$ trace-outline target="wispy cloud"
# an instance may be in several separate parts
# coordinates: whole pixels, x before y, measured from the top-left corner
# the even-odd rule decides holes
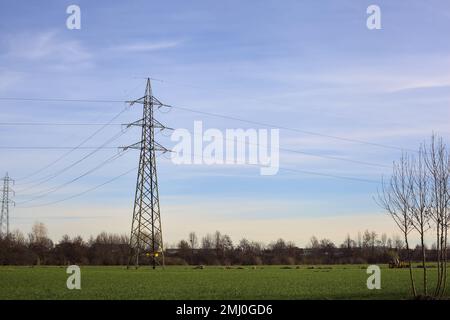
[[[115,51],[126,52],[144,52],[155,51],[173,48],[177,47],[184,42],[181,40],[176,40],[174,41],[149,42],[137,42],[120,45],[113,48]]]
[[[22,60],[33,62],[39,61],[43,63],[46,62],[58,66],[71,63],[73,68],[73,63],[82,64],[86,64],[91,62],[92,56],[79,40],[66,39],[57,32],[52,30],[34,34],[29,34],[16,35],[7,38],[5,56],[12,60]]]

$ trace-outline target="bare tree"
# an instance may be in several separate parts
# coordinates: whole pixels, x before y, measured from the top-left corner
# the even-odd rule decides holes
[[[353,248],[355,246],[354,239],[353,241],[348,233],[342,245],[341,246],[341,247],[349,250]]]
[[[29,238],[30,242],[34,242],[38,243],[46,240],[48,236],[48,232],[46,227],[43,223],[37,222],[32,226],[32,231],[29,235]]]
[[[36,264],[39,265],[42,263],[45,264],[47,256],[50,251],[53,247],[53,242],[48,238],[48,234],[46,226],[42,223],[36,222],[32,228],[32,232],[28,234],[29,240],[29,247],[35,252],[36,256]]]
[[[197,236],[195,232],[190,232],[189,235],[189,241],[191,249],[193,249],[193,250],[197,248],[198,244],[198,240]]]
[[[393,238],[393,247],[398,251],[399,251],[404,248],[404,243],[400,236],[396,235],[394,235]]]
[[[388,240],[387,234],[386,233],[382,233],[380,243],[383,249],[385,250],[387,246]]]
[[[389,183],[382,183],[382,191],[378,197],[378,201],[393,218],[403,235],[410,265],[410,273],[414,292],[414,281],[411,270],[411,257],[408,240],[408,234],[413,230],[419,234],[421,244],[417,248],[421,253],[423,272],[423,294],[428,295],[428,277],[426,265],[426,252],[425,235],[428,230],[434,229],[436,242],[433,246],[436,253],[437,267],[437,277],[436,286],[433,293],[435,297],[441,297],[446,290],[447,272],[448,231],[450,219],[450,154],[446,145],[441,138],[433,134],[429,143],[423,143],[419,150],[418,155],[414,157],[403,155],[398,163],[394,163],[393,173]]]
[[[358,232],[357,239],[357,245],[360,250],[362,247],[362,237],[360,232]]]
[[[201,243],[202,241],[202,249],[205,250],[209,250],[213,248],[214,246],[214,242],[213,237],[209,234],[207,234],[207,235],[203,237]]]
[[[318,241],[317,237],[313,236],[310,238],[310,242],[309,247],[312,249],[318,249],[320,246],[319,239]]]
[[[433,134],[429,146],[424,146],[425,162],[430,176],[431,192],[431,207],[430,214],[435,224],[436,234],[437,264],[438,265],[437,272],[438,278],[434,294],[439,297],[444,293],[446,285],[447,271],[447,236],[449,223],[449,207],[450,203],[449,182],[450,178],[449,165],[449,154],[447,148],[442,139]]]
[[[377,241],[378,234],[374,231],[373,230],[370,234],[370,243],[372,254],[373,255],[375,251],[375,247],[376,247],[378,239]]]
[[[401,157],[399,162],[394,162],[392,175],[389,182],[382,181],[382,190],[378,194],[378,202],[380,206],[384,208],[393,219],[403,236],[405,242],[410,274],[411,288],[413,295],[417,296],[412,269],[412,262],[408,238],[409,234],[412,230],[412,222],[410,214],[411,212],[410,208],[411,200],[410,176],[411,171],[410,168],[411,162],[407,154],[403,154]]]
[[[195,258],[195,250],[198,246],[198,240],[197,236],[195,232],[190,232],[188,238],[189,236],[189,242],[191,250],[191,264],[194,264]]]
[[[366,230],[363,235],[362,246],[362,247],[366,249],[370,247],[371,245],[371,232],[370,234],[369,230]]]
[[[425,161],[426,154],[421,146],[418,156],[412,160],[409,176],[410,180],[409,182],[411,190],[411,202],[410,206],[411,214],[411,222],[414,229],[419,233],[421,244],[421,250],[423,274],[423,289],[424,295],[428,295],[427,282],[426,253],[425,239],[425,234],[429,228],[431,203],[429,177]]]

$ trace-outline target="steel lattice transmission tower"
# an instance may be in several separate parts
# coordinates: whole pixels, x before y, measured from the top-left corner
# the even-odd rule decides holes
[[[10,195],[15,193],[14,192],[9,185],[15,182],[8,176],[7,172],[3,180],[3,189],[0,190],[2,193],[2,200],[0,218],[0,237],[8,236],[9,232],[9,211],[10,203],[14,205],[14,201],[10,200]]]
[[[168,150],[155,141],[155,129],[159,130],[168,129],[154,118],[154,109],[166,106],[153,96],[150,79],[148,78],[144,97],[133,101],[129,101],[130,105],[138,103],[143,105],[143,118],[127,126],[142,126],[141,141],[123,149],[133,148],[140,150],[140,155],[131,230],[130,241],[130,246],[131,250],[128,265],[134,264],[137,269],[141,260],[147,261],[151,263],[154,270],[157,264],[164,266],[164,251],[161,221],[157,174],[156,157],[156,152],[168,152]]]

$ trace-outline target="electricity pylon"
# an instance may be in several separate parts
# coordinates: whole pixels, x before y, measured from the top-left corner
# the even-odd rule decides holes
[[[165,105],[152,95],[152,91],[150,79],[148,78],[144,97],[133,101],[129,101],[130,105],[138,103],[143,105],[143,118],[128,125],[128,127],[133,126],[142,126],[141,141],[123,149],[131,148],[140,150],[140,156],[136,188],[130,239],[130,247],[131,249],[128,264],[128,268],[133,263],[137,269],[139,265],[141,255],[146,260],[150,259],[154,270],[157,264],[164,266],[164,248],[162,234],[156,162],[156,152],[167,152],[169,151],[154,140],[155,129],[163,130],[167,128],[154,118],[154,110]]]
[[[2,193],[2,201],[0,219],[0,237],[4,237],[9,235],[9,209],[10,203],[14,205],[14,201],[10,200],[10,195],[15,193],[14,192],[9,185],[15,181],[8,176],[8,172],[3,179],[3,189],[0,190]]]

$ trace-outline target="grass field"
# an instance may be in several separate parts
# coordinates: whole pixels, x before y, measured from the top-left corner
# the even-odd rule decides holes
[[[0,299],[173,299],[405,299],[409,298],[409,269],[392,269],[382,266],[380,290],[368,290],[366,284],[367,276],[365,266],[352,265],[314,267],[302,266],[298,269],[279,266],[246,267],[226,269],[219,267],[205,267],[205,269],[194,269],[190,267],[168,267],[164,270],[153,270],[146,268],[127,270],[123,267],[81,267],[81,290],[68,290],[66,286],[67,275],[65,267],[0,267]],[[415,269],[416,279],[420,287],[422,274],[420,269]],[[430,277],[434,276],[434,269],[429,269]]]

